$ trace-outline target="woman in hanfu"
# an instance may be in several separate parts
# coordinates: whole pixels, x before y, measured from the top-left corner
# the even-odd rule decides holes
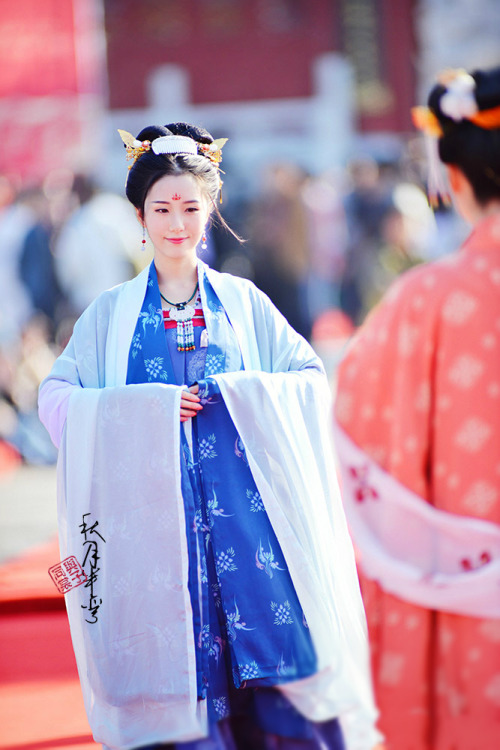
[[[337,444],[342,466],[344,504],[359,557],[362,587],[370,635],[375,692],[388,749],[408,750],[496,750],[500,745],[500,70],[485,71],[447,71],[430,93],[428,107],[415,110],[415,122],[438,149],[430,174],[431,193],[445,193],[438,180],[440,160],[444,163],[457,209],[472,226],[471,234],[457,253],[407,272],[398,280],[355,337],[340,367],[336,403]]]
[[[125,749],[142,747],[339,749],[370,750],[377,742],[364,617],[351,546],[328,454],[328,386],[321,364],[309,346],[250,281],[211,271],[195,253],[219,199],[221,146],[205,130],[181,123],[144,129],[136,138],[121,131],[132,161],[125,190],[154,246],[154,261],[138,277],[102,294],[77,320],[72,338],[40,389],[40,415],[59,450],[59,519],[61,554],[81,560],[89,580],[66,594],[72,636],[88,717],[95,739],[108,748]]]

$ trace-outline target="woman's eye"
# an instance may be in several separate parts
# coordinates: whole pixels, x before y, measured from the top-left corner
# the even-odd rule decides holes
[[[187,212],[194,213],[194,212],[198,212],[200,210],[196,207],[188,207],[187,210]]]

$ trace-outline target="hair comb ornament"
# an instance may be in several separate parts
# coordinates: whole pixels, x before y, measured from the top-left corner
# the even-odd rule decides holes
[[[222,148],[228,140],[227,138],[218,139],[209,144],[200,143],[187,136],[177,135],[167,135],[156,138],[152,141],[146,140],[141,142],[129,132],[118,128],[118,132],[126,148],[127,154],[127,160],[133,159],[134,163],[141,156],[151,149],[156,155],[165,154],[179,154],[202,155],[206,157],[220,170],[220,163],[222,160]]]
[[[151,147],[154,153],[158,155],[163,154],[188,154],[195,155],[198,153],[197,146],[198,146],[197,142],[187,136],[177,135],[165,135],[157,138],[152,141]]]

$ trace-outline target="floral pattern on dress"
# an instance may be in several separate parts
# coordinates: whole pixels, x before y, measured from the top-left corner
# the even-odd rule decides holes
[[[377,453],[380,468],[442,512],[500,523],[500,432],[498,418],[498,374],[500,370],[500,348],[495,346],[500,328],[500,298],[496,279],[490,269],[500,268],[500,219],[493,214],[479,223],[460,250],[443,260],[424,265],[401,277],[357,334],[339,368],[336,413],[340,426],[361,450],[386,447]],[[475,617],[430,610],[394,596],[364,574],[361,566],[361,583],[371,641],[376,700],[381,710],[381,728],[389,747],[407,747],[411,736],[414,750],[428,750],[430,733],[436,747],[493,750],[498,746],[500,691],[500,623]],[[417,339],[402,360],[397,349],[397,333],[403,324],[418,327]],[[463,558],[461,565],[473,575],[481,560]],[[375,418],[369,421],[360,419],[366,403],[375,406]],[[374,371],[383,388],[374,389],[365,373]],[[411,303],[418,298],[425,298],[426,305],[416,312]],[[492,625],[498,636],[490,641],[485,633]],[[380,330],[389,332],[384,342],[376,339]],[[403,449],[409,438],[414,449],[411,453]],[[433,669],[428,671],[429,655],[433,654]]]
[[[233,611],[225,612],[227,629],[230,642],[234,642],[237,637],[237,631],[245,631],[255,630],[256,628],[247,627],[245,622],[241,620],[239,609],[235,599]]]
[[[207,354],[206,359],[205,368],[205,372],[206,376],[214,375],[223,372],[223,359],[222,355],[216,354]]]
[[[214,434],[210,434],[207,438],[203,438],[199,443],[199,455],[202,460],[208,459],[212,459],[217,457],[217,453],[214,447],[216,442],[216,438]]]
[[[202,378],[199,373],[203,373],[204,365],[205,365],[206,349],[197,349],[192,355],[187,364],[187,382],[192,383]],[[177,335],[175,330],[175,342],[177,341],[176,337]]]
[[[229,717],[229,711],[227,699],[225,696],[219,698],[213,699],[213,705],[215,710],[217,714],[221,719]]]
[[[226,550],[227,551],[222,551],[217,554],[216,561],[216,571],[219,576],[223,573],[236,571],[238,568],[234,562],[235,556],[235,550],[231,547]]]
[[[297,669],[295,663],[287,664],[285,661],[283,654],[282,654],[276,668],[277,674],[282,675],[288,677],[295,677],[297,673]]]
[[[168,374],[163,367],[163,358],[159,357],[155,357],[153,358],[144,360],[145,368],[148,378],[148,382],[159,379],[164,381],[168,381]]]
[[[235,441],[234,448],[234,452],[237,457],[243,460],[243,461],[248,467],[248,460],[247,460],[245,448],[241,439],[239,435],[238,435]]]
[[[256,561],[256,565],[259,570],[262,570],[272,579],[275,570],[282,571],[286,569],[281,567],[276,559],[270,542],[268,540],[268,548],[265,550],[259,538],[259,545],[257,549],[255,557]]]
[[[271,685],[312,675],[316,669],[316,656],[300,605],[279,544],[250,470],[244,446],[222,398],[210,400],[192,421],[190,442],[181,428],[181,485],[185,508],[188,562],[188,585],[193,613],[198,699],[206,698],[209,723],[229,714],[230,686],[238,688],[248,681],[251,686]],[[178,352],[174,332],[160,325],[161,305],[155,269],[152,263],[147,289],[130,348],[126,383],[164,382],[176,386],[203,381],[212,374],[243,367],[238,341],[221,304],[206,277],[199,278],[206,328],[195,326],[195,351]],[[165,584],[159,571],[157,577],[159,586]],[[277,610],[269,609],[273,602]],[[224,349],[217,344],[224,341]]]
[[[219,302],[208,299],[208,308],[211,314],[214,319],[219,320],[223,319],[225,316],[224,308]]]
[[[209,656],[215,659],[215,662],[218,663],[221,657],[225,645],[223,640],[219,635],[215,635],[210,632],[210,625],[204,625],[200,633],[200,646],[208,651]]]
[[[261,497],[258,491],[247,489],[246,493],[246,497],[250,500],[250,512],[256,512],[265,511],[264,505]]]
[[[143,311],[139,313],[139,320],[142,321],[142,326],[144,334],[146,333],[146,326],[150,325],[155,327],[155,333],[163,323],[163,317],[161,309],[156,308],[151,302],[148,306],[147,311]]]
[[[274,619],[274,624],[279,626],[293,624],[294,621],[292,617],[291,610],[291,604],[286,600],[283,604],[279,604],[275,602],[271,602],[270,606],[275,616]]]
[[[257,678],[259,675],[259,668],[257,663],[254,661],[250,663],[242,665],[238,665],[238,669],[240,676],[241,680],[244,681]]]
[[[132,340],[131,349],[131,355],[134,359],[137,356],[138,352],[142,349],[141,338],[140,334],[136,333],[133,338]]]

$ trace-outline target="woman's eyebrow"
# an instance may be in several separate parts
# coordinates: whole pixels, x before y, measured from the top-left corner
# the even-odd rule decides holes
[[[152,201],[152,203],[157,204],[170,204],[170,201],[155,200],[157,201]],[[190,200],[181,201],[184,203],[199,203],[199,200],[197,199],[188,199]]]

